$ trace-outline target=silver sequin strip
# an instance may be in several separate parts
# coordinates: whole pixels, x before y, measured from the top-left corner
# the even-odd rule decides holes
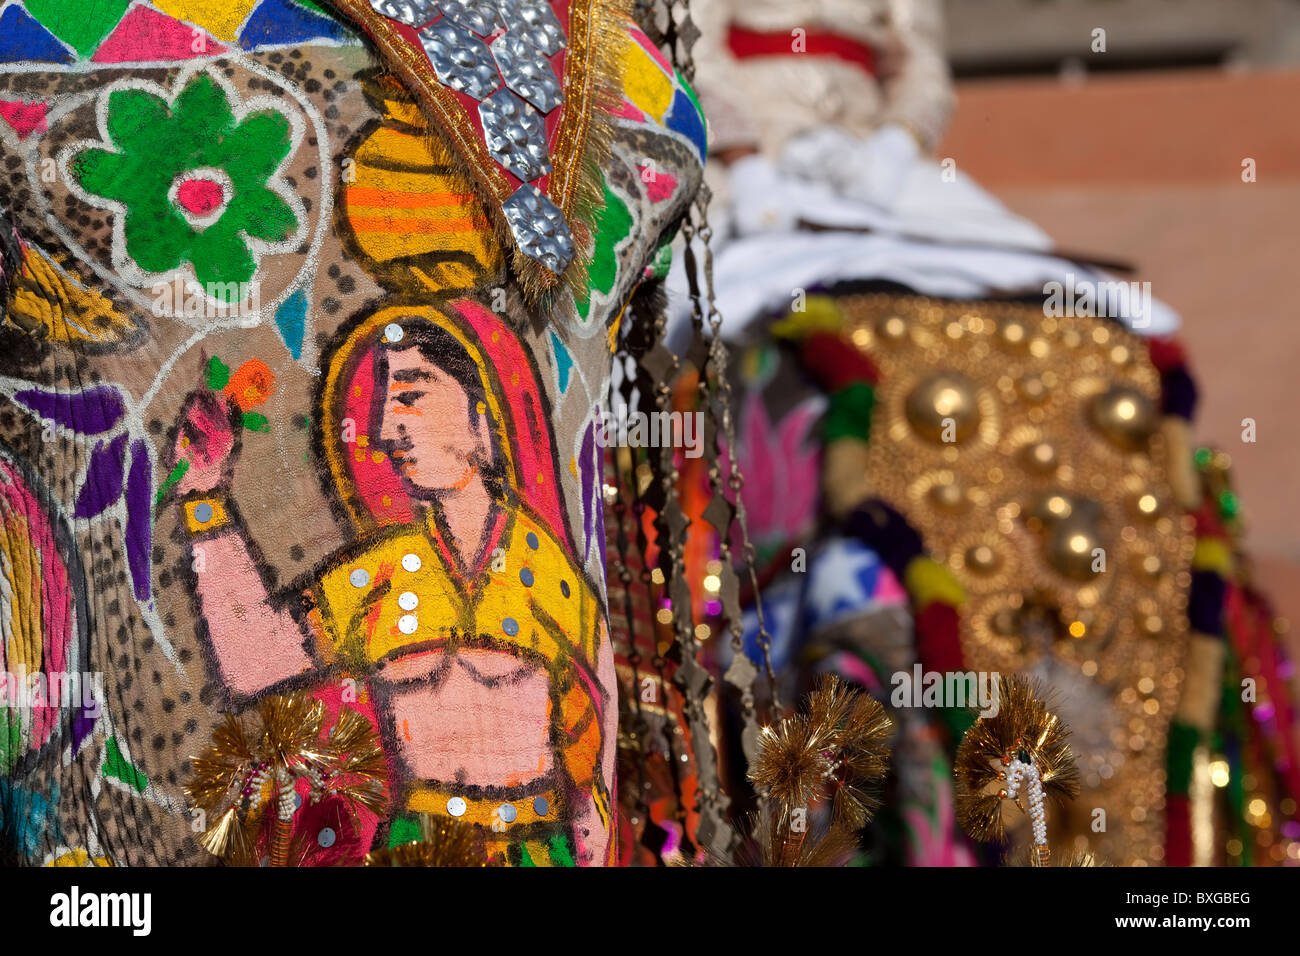
[[[529,102],[544,114],[550,112],[563,102],[563,94],[559,80],[545,55],[536,47],[512,31],[501,35],[491,45],[491,50],[500,68],[507,86]]]
[[[563,271],[573,258],[574,246],[572,235],[561,211],[534,186],[526,183],[517,189],[502,207],[508,224],[522,252],[557,274]]]
[[[479,111],[489,152],[498,162],[525,183],[551,172],[551,164],[546,142],[544,121],[537,112],[510,90],[500,90],[479,104]]]

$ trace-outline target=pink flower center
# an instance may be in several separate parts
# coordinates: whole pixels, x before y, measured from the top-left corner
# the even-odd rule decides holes
[[[207,216],[222,205],[224,196],[221,184],[208,179],[195,178],[182,181],[177,187],[176,200],[187,212],[197,217]]]

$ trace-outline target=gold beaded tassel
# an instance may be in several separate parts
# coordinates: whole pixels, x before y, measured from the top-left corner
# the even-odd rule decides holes
[[[1029,860],[1031,866],[1050,866],[1052,857],[1046,834],[1046,805],[1050,799],[1062,804],[1079,793],[1079,774],[1068,740],[1070,730],[1047,708],[1036,685],[1023,676],[1000,677],[994,715],[979,717],[962,738],[954,768],[956,782],[954,801],[958,821],[968,835],[979,842],[1002,841],[1008,836],[1009,822],[1005,816],[1009,803],[1029,816],[1033,837]]]
[[[368,720],[355,710],[341,709],[333,726],[325,733],[325,705],[305,693],[264,698],[252,713],[251,728],[243,717],[227,713],[214,731],[210,746],[191,761],[193,777],[184,789],[194,805],[217,818],[199,840],[206,850],[230,862],[248,862],[267,813],[274,814],[270,860],[271,866],[289,866],[296,782],[307,780],[309,803],[330,795],[340,796],[350,805],[381,814],[386,804],[387,765],[377,735]]]

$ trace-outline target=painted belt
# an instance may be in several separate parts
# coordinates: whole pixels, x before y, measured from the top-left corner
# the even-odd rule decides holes
[[[468,824],[478,825],[498,834],[505,834],[538,824],[557,825],[561,820],[558,792],[554,789],[548,789],[522,797],[506,800],[496,797],[473,797],[459,794],[453,789],[417,785],[408,798],[406,808],[409,812],[424,813],[452,818]]]
[[[788,56],[796,53],[834,57],[857,66],[872,76],[877,76],[877,52],[875,48],[857,39],[834,33],[809,31],[800,39],[790,32],[767,32],[750,30],[733,24],[728,29],[728,45],[733,55],[740,59],[764,56]]]

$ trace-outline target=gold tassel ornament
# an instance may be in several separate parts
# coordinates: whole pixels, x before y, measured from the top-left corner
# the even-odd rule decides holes
[[[1109,867],[1111,864],[1090,851],[1061,851],[1054,853],[1050,852],[1046,854],[1047,862],[1040,862],[1044,855],[1039,852],[1039,847],[1024,847],[1007,855],[1003,861],[1003,866],[1012,867],[1063,866],[1069,868],[1082,868]],[[1052,859],[1058,860],[1055,864],[1051,863]]]
[[[855,832],[840,824],[824,824],[805,834],[796,842],[790,841],[786,832],[770,810],[750,815],[739,833],[733,860],[727,860],[712,854],[708,866],[818,868],[846,866],[858,850],[858,840]]]
[[[954,798],[957,818],[964,831],[978,842],[1001,841],[1007,836],[1006,808],[1010,803],[1029,816],[1033,833],[1031,864],[1038,866],[1051,865],[1046,835],[1046,805],[1049,800],[1062,804],[1079,793],[1079,777],[1073,754],[1068,744],[1069,728],[1044,704],[1038,687],[1024,676],[1016,675],[999,679],[996,715],[978,718],[964,736],[958,751],[955,767],[956,784]]]
[[[252,862],[258,837],[269,813],[272,819],[271,866],[289,866],[293,817],[299,779],[308,781],[307,802],[315,803],[328,796],[342,797],[355,815],[358,806],[380,814],[386,805],[387,766],[377,735],[368,720],[355,710],[341,709],[334,725],[325,731],[326,711],[322,702],[302,692],[266,698],[248,715],[225,714],[205,751],[191,760],[192,776],[185,789],[193,804],[216,818],[199,840],[207,851],[233,864]]]
[[[827,677],[809,698],[806,713],[787,717],[778,724],[762,728],[749,778],[765,803],[758,820],[750,826],[750,843],[758,843],[760,865],[789,866],[828,865],[807,860],[836,858],[846,838],[854,846],[854,832],[867,824],[879,803],[875,790],[888,770],[893,723],[879,703],[833,676]],[[828,800],[830,804],[830,824],[812,843],[807,842],[809,808]]]
[[[366,856],[364,865],[370,867],[472,867],[477,868],[500,865],[501,860],[488,857],[481,836],[472,825],[423,813],[419,815],[420,839],[371,852]]]
[[[865,825],[879,806],[878,785],[888,772],[890,757],[890,741],[894,731],[893,722],[880,703],[869,696],[853,689],[837,677],[829,676],[809,698],[809,720],[819,736],[829,741],[829,753],[832,765],[827,787],[831,796],[833,820],[855,830]]]
[[[787,718],[777,725],[763,727],[760,732],[758,752],[748,777],[759,793],[781,806],[792,808],[805,808],[819,795],[826,779],[832,772],[827,740],[819,735],[805,718],[796,716]]]

